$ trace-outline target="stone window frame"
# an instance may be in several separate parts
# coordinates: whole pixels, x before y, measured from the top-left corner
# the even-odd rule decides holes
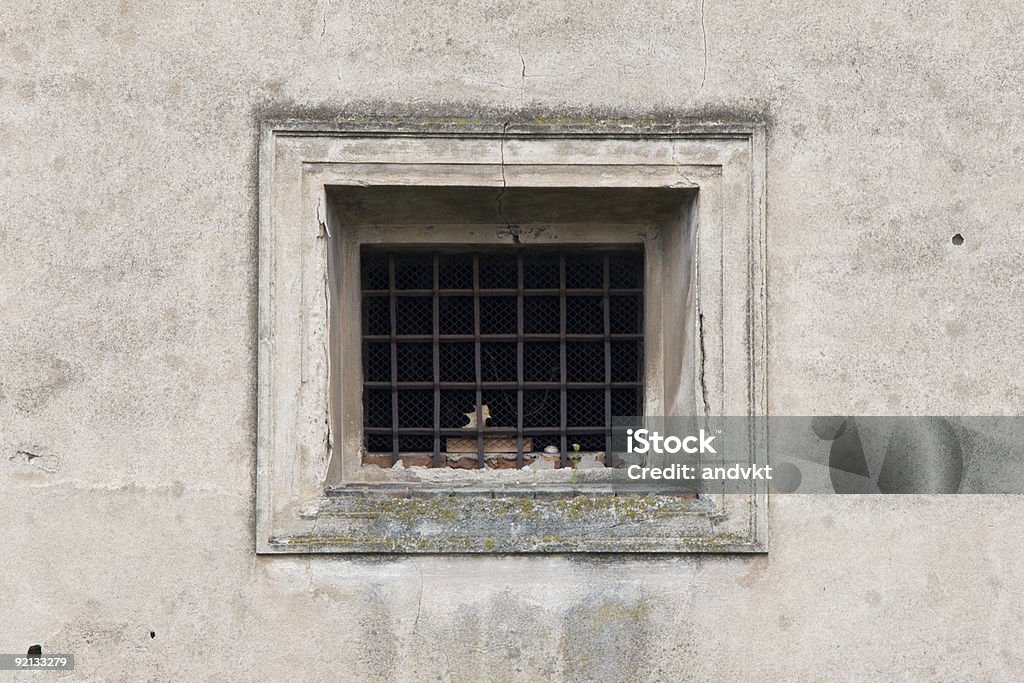
[[[759,123],[560,120],[552,121],[383,120],[340,117],[331,121],[277,120],[262,123],[259,154],[259,331],[256,547],[257,553],[522,552],[763,552],[767,550],[767,490],[756,482],[744,493],[709,492],[695,499],[675,495],[618,493],[597,475],[582,477],[574,469],[501,482],[463,477],[443,481],[410,470],[363,478],[352,467],[354,434],[361,434],[361,410],[354,410],[343,389],[360,363],[358,346],[336,343],[352,311],[339,312],[353,294],[334,273],[352,273],[351,249],[335,248],[344,227],[332,210],[328,189],[351,185],[455,185],[478,187],[611,187],[686,188],[694,193],[680,216],[687,244],[664,251],[682,256],[666,260],[663,276],[668,291],[686,290],[682,334],[654,339],[655,357],[668,380],[694,389],[644,403],[680,415],[765,415],[765,128]],[[751,463],[767,464],[764,434],[752,433],[744,449]],[[492,230],[495,245],[512,237]]]

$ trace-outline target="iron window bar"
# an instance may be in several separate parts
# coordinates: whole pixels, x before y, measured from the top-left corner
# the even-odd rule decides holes
[[[643,379],[643,258],[640,249],[532,249],[475,251],[440,250],[425,254],[421,251],[365,248],[361,255],[364,419],[365,451],[370,454],[389,453],[392,465],[408,454],[430,453],[433,467],[445,466],[447,457],[475,457],[476,468],[488,467],[489,446],[522,468],[556,446],[558,467],[570,465],[570,451],[603,451],[606,465],[611,465],[613,416],[641,414]]]

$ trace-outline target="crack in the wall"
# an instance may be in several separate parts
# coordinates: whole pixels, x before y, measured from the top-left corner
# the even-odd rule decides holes
[[[699,368],[699,381],[704,409],[706,415],[710,415],[710,405],[705,373],[706,367],[706,353],[705,338],[704,315],[702,312],[698,314],[698,328],[700,359]]]
[[[496,208],[500,218],[505,225],[505,231],[499,230],[498,237],[509,236],[516,245],[520,244],[520,231],[518,226],[513,226],[507,218],[504,212],[503,202],[507,187],[507,182],[505,168],[505,145],[507,129],[511,122],[511,117],[503,123],[500,144],[500,167],[502,186],[496,198]]]
[[[677,140],[673,139],[670,146],[672,161],[675,171],[679,173],[683,178],[686,184],[673,183],[671,187],[679,187],[696,188],[700,185],[698,181],[682,170],[685,166],[677,157]]]
[[[320,237],[325,236],[329,238],[332,238],[329,228],[327,224],[326,217],[322,215],[321,211],[322,205],[322,198],[318,197],[316,209],[316,219],[321,230]]]
[[[522,54],[521,46],[517,46],[517,51],[521,64],[521,78],[519,90],[519,105],[522,109],[525,95],[525,87],[527,75],[526,74],[526,67],[525,60]]]
[[[324,248],[327,252],[325,256],[325,266],[322,276],[326,324],[329,331],[331,324],[331,269],[330,265],[333,246],[333,239],[328,222],[327,209],[321,210],[324,202],[324,195],[317,197],[316,215],[320,228],[319,238],[328,237]],[[324,453],[324,473],[328,471],[331,465],[333,443],[332,439],[331,410],[331,392],[328,392],[326,407],[324,414],[324,435],[322,445]],[[326,332],[323,336],[323,352],[328,368],[328,376],[331,376],[330,365],[330,334]]]
[[[421,569],[413,558],[410,558],[412,564],[416,570],[419,578],[419,583],[416,612],[413,624],[413,634],[416,634],[421,613],[424,584],[423,574]]]
[[[7,458],[12,461],[20,459],[20,463],[31,465],[36,468],[51,474],[56,472],[59,468],[61,463],[60,457],[55,455],[29,450],[23,448],[15,450],[15,453]]]
[[[701,0],[700,7],[700,21],[702,36],[703,62],[702,77],[700,85],[698,89],[698,93],[702,90],[705,84],[707,74],[708,58],[708,50],[706,29],[705,20],[705,0]]]

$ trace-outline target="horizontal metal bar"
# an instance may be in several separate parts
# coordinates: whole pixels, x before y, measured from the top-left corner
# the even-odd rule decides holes
[[[564,384],[569,389],[602,389],[606,386],[613,388],[638,388],[642,387],[642,382],[613,382],[607,385],[603,382],[570,382]],[[521,386],[525,389],[559,389],[563,384],[555,381],[524,381]],[[430,381],[399,381],[395,385],[399,389],[430,389],[434,387],[434,383]],[[483,381],[480,386],[484,389],[519,389],[520,383],[510,381],[502,382],[497,381],[493,382]],[[442,381],[438,383],[440,389],[475,389],[477,385],[475,382],[448,382]],[[364,387],[374,389],[387,389],[393,386],[391,382],[385,381],[365,381]]]
[[[599,426],[565,427],[565,433],[570,434],[603,436],[606,430],[604,425]],[[524,427],[523,431],[524,435],[547,435],[556,436],[563,430],[557,425],[540,427]],[[476,428],[441,428],[439,433],[443,436],[454,436],[474,438],[478,433]],[[397,431],[401,435],[424,436],[433,436],[434,432],[430,426],[424,427],[399,427]],[[516,427],[488,427],[482,432],[484,437],[497,436],[516,436]],[[363,432],[370,434],[391,434],[393,430],[389,427],[364,427]]]
[[[485,289],[481,288],[478,293],[482,296],[514,296],[521,293],[525,296],[558,296],[562,290],[547,288],[525,288],[521,290],[513,288],[499,288]],[[436,293],[442,296],[473,296],[474,290],[470,289],[441,289],[437,290],[429,289],[411,289],[407,290],[394,290],[394,294],[400,298],[404,296],[431,296]],[[604,294],[605,290],[598,288],[583,288],[573,289],[567,288],[565,292],[567,296],[600,296]],[[631,288],[608,289],[609,295],[639,295],[643,293],[643,289]],[[388,290],[363,290],[363,295],[367,297],[386,297],[393,293]]]
[[[429,342],[433,340],[433,336],[429,334],[408,334],[404,335],[364,335],[362,340],[370,342],[387,342],[393,339],[398,342],[422,341]],[[559,333],[527,333],[521,338],[525,341],[560,341],[563,337]],[[567,333],[564,337],[565,341],[603,341],[606,337],[602,334],[577,334]],[[517,341],[519,337],[515,333],[509,334],[482,334],[478,336],[481,341]],[[438,337],[440,341],[461,341],[472,342],[479,338],[471,334],[443,334]],[[624,333],[610,334],[611,341],[637,341],[643,338],[643,334]]]

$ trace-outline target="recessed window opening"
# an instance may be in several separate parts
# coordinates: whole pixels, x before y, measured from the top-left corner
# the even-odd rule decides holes
[[[643,407],[644,262],[642,248],[548,247],[471,249],[448,248],[362,247],[361,264],[364,464],[472,468],[516,468],[547,460],[559,467],[575,466],[585,458],[611,467],[612,417],[641,414]]]

